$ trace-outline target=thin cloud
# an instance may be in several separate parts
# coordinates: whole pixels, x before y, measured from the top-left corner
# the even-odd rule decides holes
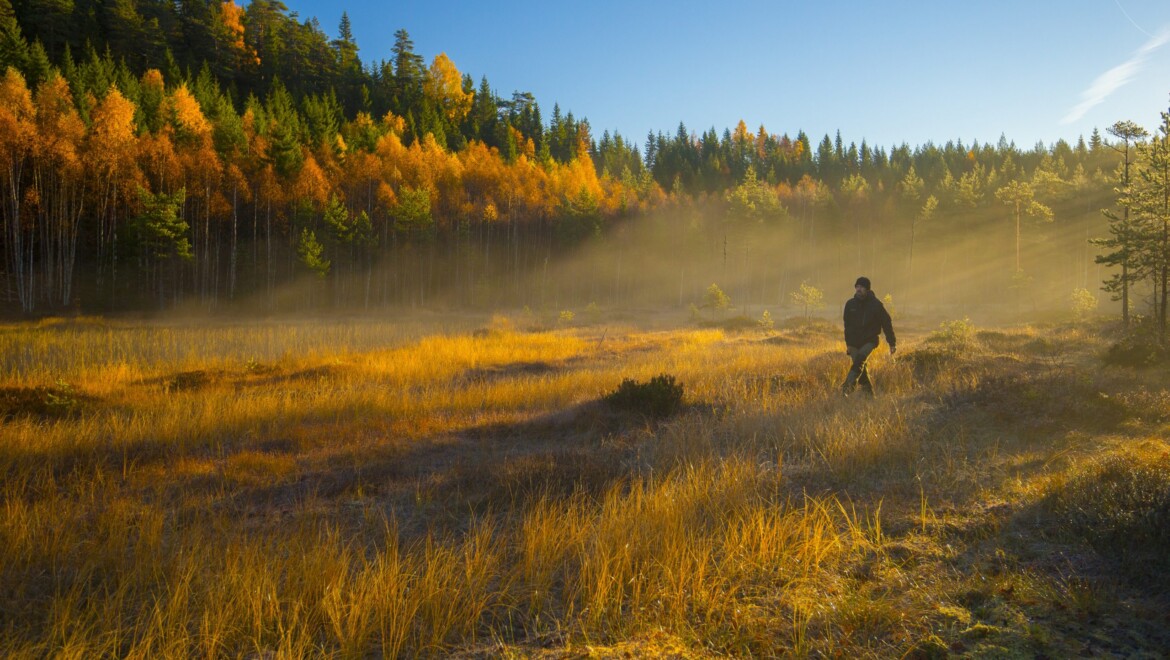
[[[1082,100],[1060,121],[1063,126],[1081,119],[1092,108],[1100,104],[1114,92],[1127,83],[1139,72],[1153,52],[1170,41],[1170,26],[1167,26],[1138,49],[1130,59],[1098,76],[1089,87],[1081,95]]]

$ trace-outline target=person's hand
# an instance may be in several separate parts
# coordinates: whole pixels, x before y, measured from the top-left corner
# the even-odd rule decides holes
[[[896,346],[890,346],[889,352],[892,357],[896,352]]]

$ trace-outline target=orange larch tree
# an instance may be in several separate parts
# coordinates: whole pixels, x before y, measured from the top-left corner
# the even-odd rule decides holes
[[[10,284],[15,290],[23,312],[31,312],[34,307],[32,292],[32,275],[30,271],[32,238],[24,220],[25,172],[30,159],[37,130],[35,122],[36,114],[31,94],[22,75],[14,68],[8,68],[0,83],[0,184],[3,188],[3,202],[0,206],[0,219],[3,223],[3,237],[6,274]]]
[[[215,149],[212,137],[212,127],[198,103],[185,84],[180,84],[168,97],[165,105],[166,127],[172,135],[181,172],[182,189],[187,190],[185,214],[191,224],[195,286],[204,306],[214,305],[217,296],[220,248],[215,220],[226,219],[229,207],[222,195],[223,166]]]
[[[78,150],[86,133],[86,127],[77,110],[67,82],[60,76],[55,76],[39,85],[35,95],[37,135],[33,145],[33,171],[32,197],[36,202],[31,209],[34,213],[40,249],[40,267],[31,272],[39,278],[43,294],[50,305],[68,306],[71,302],[74,270],[80,233],[79,228],[84,202],[83,170]]]
[[[137,141],[134,122],[135,106],[116,87],[111,86],[103,98],[92,104],[91,124],[82,152],[83,165],[88,173],[87,179],[92,219],[91,225],[96,232],[96,283],[100,288],[108,283],[111,291],[117,291],[119,233],[122,214],[129,203],[129,197],[143,183],[136,162]]]

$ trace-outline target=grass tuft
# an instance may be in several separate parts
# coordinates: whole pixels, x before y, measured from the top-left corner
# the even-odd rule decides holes
[[[1170,483],[1170,450],[1161,442],[1105,455],[1080,465],[1064,478],[1056,482],[1046,495],[1045,506],[1065,529],[1089,542],[1100,552],[1128,561],[1153,561],[1163,569],[1170,568]]]

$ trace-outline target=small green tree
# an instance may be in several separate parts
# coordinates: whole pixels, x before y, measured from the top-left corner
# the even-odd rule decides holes
[[[1075,288],[1070,297],[1071,308],[1076,319],[1079,321],[1083,320],[1095,311],[1098,305],[1097,297],[1087,289],[1083,288]]]
[[[731,303],[731,299],[713,282],[707,289],[704,295],[702,307],[710,309],[713,311],[723,311],[730,307]]]
[[[187,236],[190,225],[179,216],[186,197],[185,187],[172,194],[162,193],[154,194],[139,186],[138,194],[142,209],[141,213],[130,220],[130,233],[133,241],[137,244],[139,261],[147,280],[155,291],[161,305],[170,290],[178,294],[181,265],[194,259],[191,242]]]
[[[790,297],[794,305],[803,308],[806,320],[811,318],[811,312],[817,310],[823,309],[825,305],[823,292],[819,289],[810,285],[806,282],[802,282],[798,291],[790,292]]]
[[[394,228],[399,232],[411,238],[420,238],[426,241],[433,237],[435,227],[432,212],[430,189],[424,188],[412,188],[405,186],[398,192],[398,200],[391,211],[394,221]]]
[[[187,236],[189,225],[179,217],[179,212],[185,201],[185,187],[172,194],[163,193],[153,194],[139,186],[138,193],[143,211],[133,219],[133,226],[140,243],[148,258],[163,262],[173,260],[190,261],[193,257],[191,244]]]
[[[318,279],[324,279],[329,273],[331,262],[324,258],[324,248],[317,238],[315,232],[306,227],[302,231],[297,247],[297,252],[301,262],[305,266],[316,275]]]
[[[768,310],[764,310],[760,318],[757,322],[758,327],[765,333],[770,332],[774,329],[774,321]]]

